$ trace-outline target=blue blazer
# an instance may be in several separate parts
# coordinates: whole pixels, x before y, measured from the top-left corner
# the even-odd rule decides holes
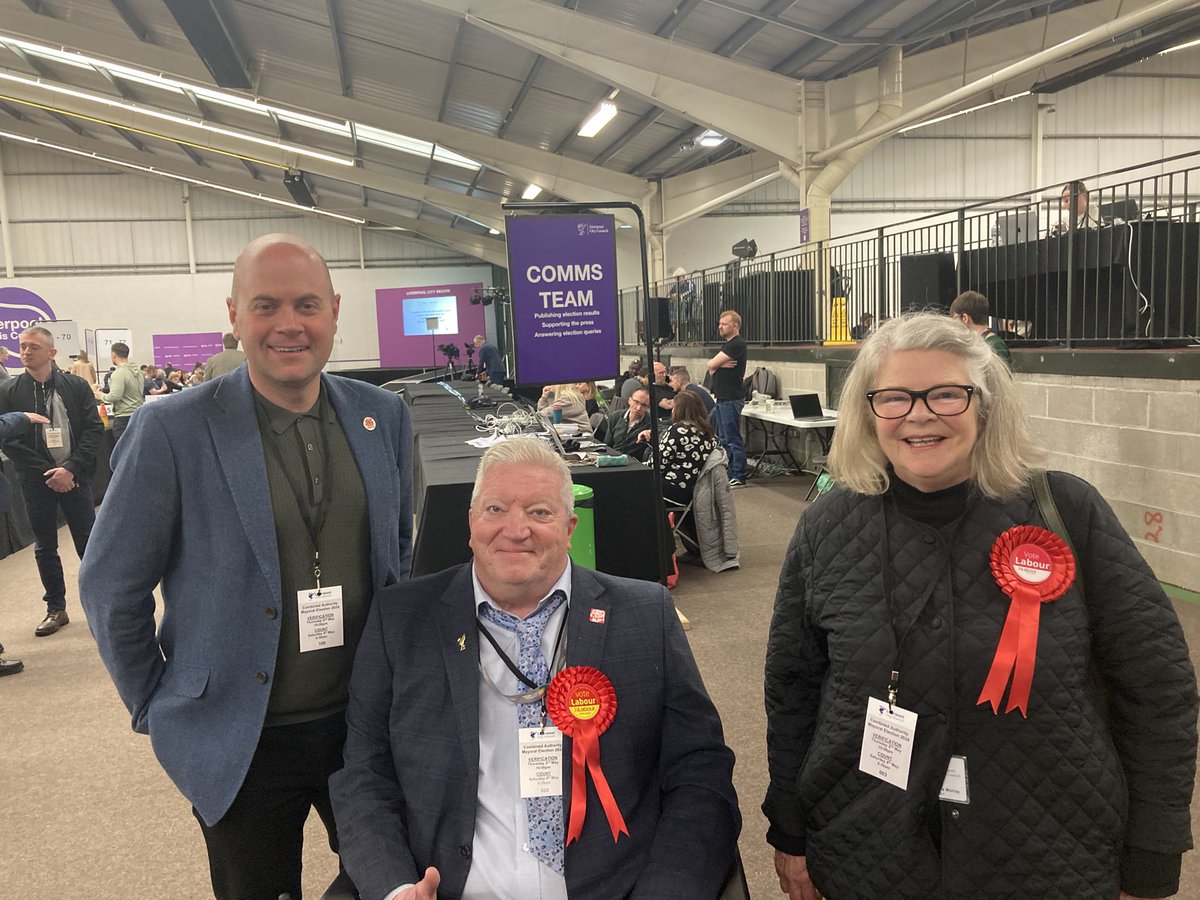
[[[79,574],[80,597],[101,655],[138,732],[148,733],[159,763],[208,824],[224,816],[240,788],[258,742],[265,717],[282,623],[264,612],[280,603],[281,587],[275,529],[262,444],[246,367],[230,374],[137,410],[113,454],[114,474],[92,532]],[[374,592],[408,576],[411,553],[411,430],[407,408],[398,395],[362,382],[322,375],[322,380],[360,471],[366,490],[371,540],[370,570]],[[156,633],[154,589],[160,585],[164,609]],[[367,415],[378,424],[371,432],[362,423]]]
[[[595,666],[612,680],[618,704],[615,719],[600,740],[601,765],[630,831],[615,843],[590,778],[583,836],[565,849],[565,878],[571,900],[619,900],[626,897],[695,900],[715,898],[731,866],[741,822],[732,781],[733,753],[725,745],[718,715],[705,690],[668,593],[660,586],[573,567],[571,600],[567,622],[567,664]],[[364,900],[377,900],[401,883],[417,882],[427,866],[437,866],[442,877],[438,897],[455,898],[462,894],[471,864],[479,775],[479,672],[475,605],[469,564],[389,588],[377,597],[358,648],[351,684],[345,766],[330,779],[342,860]],[[570,815],[571,741],[564,747],[564,816]],[[457,643],[465,635],[466,651]]]

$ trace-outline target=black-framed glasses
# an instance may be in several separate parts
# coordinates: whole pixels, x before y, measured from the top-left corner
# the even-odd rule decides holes
[[[885,419],[898,419],[909,415],[919,398],[933,414],[944,417],[957,416],[967,411],[976,388],[972,385],[946,384],[936,385],[924,391],[913,391],[901,388],[885,388],[866,392],[874,416]]]

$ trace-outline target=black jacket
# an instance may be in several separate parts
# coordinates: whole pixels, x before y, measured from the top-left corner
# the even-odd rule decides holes
[[[1029,489],[1009,503],[973,499],[959,523],[938,530],[891,510],[886,519],[896,629],[883,598],[884,504],[891,500],[836,489],[816,501],[801,517],[781,573],[765,666],[770,784],[763,808],[770,822],[768,841],[788,854],[804,855],[816,888],[832,898],[1117,897],[1118,885],[1136,895],[1162,896],[1146,879],[1178,877],[1178,854],[1191,847],[1189,804],[1195,771],[1197,698],[1194,672],[1174,608],[1106,502],[1086,483],[1065,473],[1051,473],[1050,483],[1085,575],[1086,601],[1075,583],[1061,598],[1041,606],[1035,669],[1027,717],[977,704],[1010,605],[988,569],[990,551],[998,535],[1018,523],[1045,526]],[[899,661],[899,705],[919,715],[908,786],[905,792],[858,770],[868,697],[885,698],[897,640],[913,618]],[[950,756],[966,756],[970,798],[968,806],[937,799]]]
[[[66,409],[71,429],[72,441],[70,457],[60,465],[70,470],[78,481],[89,478],[94,471],[97,451],[104,432],[91,386],[84,380],[54,367],[51,377],[52,389],[61,399]],[[22,435],[4,440],[3,449],[17,467],[21,476],[40,479],[45,471],[57,466],[45,445],[44,426],[36,426]],[[34,378],[24,371],[0,384],[0,413],[15,411],[38,412],[35,400]]]

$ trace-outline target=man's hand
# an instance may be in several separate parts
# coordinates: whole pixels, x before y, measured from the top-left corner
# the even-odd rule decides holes
[[[822,896],[813,885],[807,871],[806,857],[790,855],[776,849],[774,857],[775,866],[781,889],[792,900],[822,900]]]
[[[427,868],[421,881],[398,895],[394,900],[436,900],[437,889],[440,883],[440,874],[435,867]]]
[[[650,429],[645,429],[637,434],[636,441],[640,443],[649,441],[651,434]]]
[[[70,470],[63,467],[57,467],[46,471],[42,474],[46,477],[46,484],[50,489],[61,493],[66,493],[74,489],[76,485],[75,476]]]
[[[25,412],[24,414],[32,424],[50,424],[50,419],[34,412]]]
[[[98,400],[102,399],[102,392],[98,386],[93,385],[92,389],[93,393],[95,399]]]
[[[738,365],[737,360],[733,359],[728,359],[720,365],[720,368],[733,368]]]

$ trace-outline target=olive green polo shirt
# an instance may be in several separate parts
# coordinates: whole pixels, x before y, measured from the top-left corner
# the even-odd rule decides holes
[[[360,472],[323,386],[317,403],[306,413],[295,413],[274,405],[255,391],[255,405],[266,465],[278,550],[282,591],[277,610],[281,623],[281,634],[265,724],[269,727],[311,721],[344,711],[354,653],[364,625],[372,586],[370,563],[371,545],[365,490]],[[318,536],[321,587],[342,587],[344,644],[340,647],[300,652],[300,630],[297,593],[316,588],[313,570],[314,548],[309,524],[317,524],[323,506],[325,515]]]

